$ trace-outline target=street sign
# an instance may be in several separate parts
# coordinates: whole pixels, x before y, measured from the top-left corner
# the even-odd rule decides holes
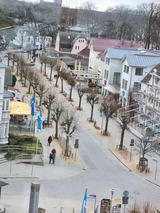
[[[128,197],[129,196],[129,192],[128,191],[124,191],[123,193],[124,197]]]
[[[130,144],[130,146],[134,146],[134,139],[131,139]]]
[[[75,141],[74,148],[77,149],[79,148],[79,139],[75,139]]]

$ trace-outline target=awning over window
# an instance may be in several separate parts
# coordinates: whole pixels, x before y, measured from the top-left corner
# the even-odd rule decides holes
[[[21,102],[15,101],[10,101],[10,115],[31,115],[31,108],[29,104]]]
[[[104,87],[104,89],[112,93],[113,94],[119,94],[120,91],[112,86],[110,85],[108,85]]]

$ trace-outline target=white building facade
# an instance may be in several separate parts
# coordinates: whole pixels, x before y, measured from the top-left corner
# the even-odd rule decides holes
[[[4,87],[5,71],[6,65],[0,63],[0,145],[5,144],[9,143],[8,142],[9,125],[10,116],[9,114],[9,110],[10,94],[9,96],[8,92],[4,91]]]

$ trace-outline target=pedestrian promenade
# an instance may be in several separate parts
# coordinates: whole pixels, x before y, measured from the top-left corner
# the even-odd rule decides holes
[[[84,171],[85,163],[81,157],[80,153],[77,154],[77,157],[75,161],[75,153],[73,153],[73,158],[68,159],[64,159],[62,153],[62,149],[59,144],[57,140],[53,140],[49,147],[47,143],[48,136],[54,134],[54,121],[52,127],[53,128],[48,128],[42,129],[42,131],[38,133],[38,137],[40,140],[44,147],[44,166],[35,165],[34,163],[28,164],[18,164],[15,162],[8,162],[0,165],[0,179],[11,179],[15,180],[22,179],[37,180],[58,179],[71,177]],[[128,170],[141,178],[145,179],[158,187],[160,186],[160,170],[159,165],[156,173],[156,165],[154,159],[158,160],[160,163],[160,157],[154,153],[149,153],[145,156],[148,158],[149,164],[150,172],[146,174],[145,172],[141,173],[136,168],[137,163],[138,165],[139,155],[140,152],[138,147],[134,146],[132,150],[132,156],[131,151],[130,143],[131,139],[138,141],[139,139],[134,135],[130,131],[126,130],[124,140],[124,145],[128,152],[119,152],[116,147],[119,145],[120,139],[121,130],[119,125],[115,118],[109,119],[109,130],[110,136],[104,136],[101,134],[101,130],[104,129],[105,119],[100,116],[99,106],[100,105],[96,104],[94,110],[94,117],[100,129],[98,130],[94,127],[93,123],[88,122],[87,120],[90,116],[90,112],[91,108],[86,99],[86,95],[84,95],[82,99],[82,111],[77,111],[81,121],[88,131],[90,131],[98,138],[97,143],[100,147],[104,147],[104,153],[106,148],[112,153],[115,158],[123,164]],[[73,88],[73,96],[74,102],[70,103],[64,96],[60,94],[63,99],[67,101],[68,107],[71,107],[76,110],[79,100],[76,88]],[[22,87],[19,81],[17,81],[16,88],[20,89],[21,93],[25,95],[25,102],[30,104],[30,99],[32,95],[26,94],[27,88]],[[6,196],[2,199],[4,205],[8,205],[13,206],[17,198],[16,196],[11,198]],[[55,165],[49,163],[49,153],[54,147],[57,152],[56,156]],[[70,87],[64,81],[64,90],[68,95]],[[52,85],[47,79],[47,84],[53,86],[55,82],[54,77],[55,72],[53,72],[52,77],[53,81]],[[44,107],[43,112],[43,116],[46,117],[46,111]],[[21,133],[17,129],[16,134],[24,134],[23,130]],[[25,200],[22,196],[20,202],[25,203]],[[19,213],[24,211],[16,212],[12,212],[10,209],[9,213]],[[45,200],[40,203],[46,202],[45,206],[49,201]],[[59,93],[59,87],[54,89]],[[46,72],[49,76],[49,67]],[[26,209],[28,206],[21,207]],[[67,205],[71,206],[69,202]],[[52,213],[52,210],[48,211]]]
[[[116,119],[116,117],[109,119],[109,130],[110,136],[103,136],[101,133],[102,130],[104,130],[105,122],[105,118],[101,117],[98,104],[95,104],[94,111],[94,120],[96,120],[96,123],[99,128],[99,131],[94,127],[93,123],[88,122],[87,120],[90,116],[91,107],[86,100],[86,94],[82,98],[82,103],[81,105],[83,109],[82,111],[77,111],[77,115],[78,114],[82,123],[98,137],[100,144],[105,144],[107,141],[107,147],[119,161],[131,171],[147,179],[148,179],[156,184],[160,184],[160,168],[158,167],[156,168],[155,160],[160,161],[160,156],[152,152],[146,154],[146,158],[148,159],[149,163],[150,172],[145,175],[145,172],[141,173],[136,169],[136,165],[137,165],[139,161],[140,151],[136,144],[131,150],[130,143],[131,139],[134,139],[135,142],[140,140],[128,130],[125,131],[124,141],[124,145],[126,148],[126,152],[119,152],[117,148],[120,142],[120,138],[121,130],[120,126]],[[38,135],[39,138],[44,146],[45,154],[44,158],[45,166],[48,161],[48,158],[51,147],[47,147],[47,140],[48,136],[54,134],[54,121],[53,124],[53,128],[43,129]],[[59,94],[63,100],[66,100],[67,105],[72,108],[76,110],[78,105],[79,101],[78,93],[75,87],[72,94],[73,102],[68,102],[66,98],[61,94]],[[27,88],[22,87],[21,83],[17,80],[16,86],[21,92],[21,93],[25,95],[25,102],[30,103],[30,101],[32,94],[26,94]],[[62,150],[57,141],[56,140],[50,145],[53,146],[54,144],[59,151],[57,154],[60,158],[57,157],[57,163],[63,163],[63,158],[61,161],[61,155]],[[54,70],[52,76],[52,82],[46,79],[46,84],[49,86],[54,85],[55,83],[54,75],[57,74]],[[64,90],[68,96],[69,94],[70,86],[64,81]],[[81,161],[79,159],[80,168],[84,167],[83,159],[79,158]],[[50,76],[50,69],[51,68],[47,67],[47,75]],[[58,95],[60,89],[60,87],[54,89]],[[76,167],[77,162],[75,163],[73,158],[68,161],[72,161]],[[47,109],[43,108],[44,116],[46,116],[46,110]],[[37,58],[36,65],[37,67],[40,66]],[[156,171],[156,177],[154,176]],[[65,163],[67,163],[68,159],[67,160]],[[157,169],[157,171],[154,170]]]

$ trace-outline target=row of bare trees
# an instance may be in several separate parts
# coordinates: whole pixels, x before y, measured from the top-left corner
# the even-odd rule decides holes
[[[64,78],[68,82],[71,87],[70,92],[69,101],[72,100],[72,89],[75,84],[75,80],[73,81],[72,75],[70,78],[68,73],[62,68],[60,60],[48,58],[44,56],[40,59],[42,65],[40,70],[34,67],[29,66],[26,61],[24,57],[20,54],[8,54],[8,64],[12,62],[13,69],[16,69],[16,75],[19,76],[19,81],[21,81],[23,86],[28,88],[27,94],[33,93],[33,97],[38,96],[39,102],[37,107],[40,108],[43,106],[47,109],[47,124],[49,124],[51,118],[55,123],[55,138],[58,139],[59,135],[59,129],[61,125],[62,131],[66,133],[66,142],[65,155],[68,156],[69,146],[69,138],[79,127],[78,116],[77,118],[75,110],[69,108],[66,103],[62,102],[58,96],[55,88],[58,84],[58,79],[61,78],[61,85]],[[46,67],[50,67],[49,81],[52,80],[52,76],[53,68],[57,73],[56,82],[55,87],[49,84],[48,79],[46,80],[45,76],[47,76]],[[37,97],[35,100],[37,101]]]
[[[51,118],[55,123],[55,138],[57,139],[59,136],[59,126],[63,125],[63,130],[66,134],[66,148],[68,151],[69,143],[69,137],[78,127],[78,120],[74,110],[70,111],[65,103],[61,102],[56,93],[54,88],[58,86],[58,79],[61,78],[61,93],[63,93],[63,80],[67,81],[68,85],[70,85],[70,90],[69,94],[68,101],[73,101],[72,96],[72,90],[76,84],[76,80],[75,76],[70,75],[62,66],[62,61],[58,59],[52,59],[45,56],[40,57],[41,66],[40,70],[34,67],[29,66],[27,62],[24,57],[20,54],[16,54],[8,54],[8,65],[11,60],[13,68],[16,70],[16,75],[19,75],[19,79],[24,87],[28,87],[27,93],[30,94],[32,90],[34,96],[38,96],[39,100],[37,107],[39,108],[43,105],[47,110],[47,124],[49,124]],[[120,106],[119,104],[118,95],[100,96],[98,88],[90,88],[87,86],[77,86],[77,92],[79,97],[79,101],[77,109],[82,110],[81,104],[82,102],[82,98],[86,93],[87,101],[91,107],[91,112],[89,120],[90,122],[94,122],[94,107],[96,103],[99,103],[100,112],[105,120],[105,127],[103,132],[102,130],[102,135],[109,135],[108,128],[109,119],[111,118],[113,113],[116,113]],[[119,110],[118,112],[118,116],[121,129],[121,133],[119,149],[123,149],[123,143],[124,135],[130,121],[130,113],[126,113]],[[53,78],[52,75],[54,69],[57,73],[54,87],[49,84],[45,77],[47,76],[46,70],[47,66],[50,67],[49,80],[50,82]],[[147,153],[150,147],[150,143],[146,143],[146,140],[140,143],[141,148],[143,156]]]

